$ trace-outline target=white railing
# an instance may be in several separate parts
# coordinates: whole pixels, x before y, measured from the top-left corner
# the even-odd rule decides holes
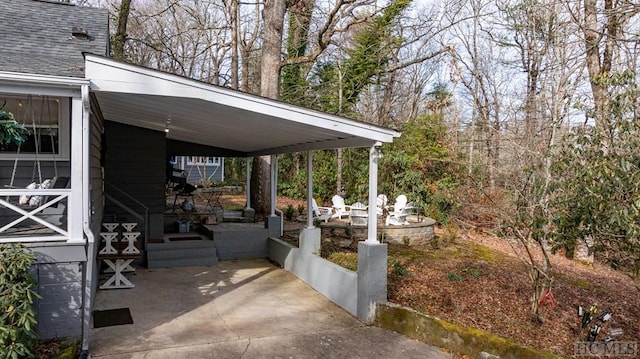
[[[68,216],[69,210],[71,189],[0,189],[0,206],[3,212],[0,218],[0,243],[9,242],[67,241],[71,239],[69,222],[74,219]],[[41,200],[38,205],[32,206],[18,204],[19,198],[24,195],[29,196],[40,196]],[[48,218],[62,219],[57,223]],[[50,209],[62,205],[67,208]]]

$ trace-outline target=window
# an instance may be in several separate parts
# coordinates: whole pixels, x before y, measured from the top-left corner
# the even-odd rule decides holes
[[[0,159],[13,159],[17,156],[26,159],[69,159],[69,127],[70,123],[69,98],[29,95],[18,95],[0,94],[0,107],[3,103],[5,111],[11,112],[18,123],[25,126],[28,131],[25,142],[20,145],[12,144],[0,144]]]
[[[220,166],[221,162],[221,158],[219,157],[215,157],[195,156],[189,156],[187,159],[187,165],[197,165],[216,166]]]

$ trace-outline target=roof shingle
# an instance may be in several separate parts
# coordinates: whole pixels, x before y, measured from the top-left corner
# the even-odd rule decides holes
[[[0,25],[0,71],[4,71],[74,77],[84,77],[84,62],[83,51],[107,57],[109,36],[108,11],[104,9],[76,6],[64,3],[35,0],[0,0],[0,13],[3,18]],[[73,27],[85,29],[88,35],[86,39],[72,36]]]

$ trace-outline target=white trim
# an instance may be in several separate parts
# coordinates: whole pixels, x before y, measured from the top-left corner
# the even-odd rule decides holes
[[[187,166],[204,166],[202,165],[209,167],[219,167],[221,162],[221,157],[209,156],[186,156]],[[193,157],[198,159],[198,161],[193,161]],[[205,157],[208,161],[202,161]]]
[[[57,119],[57,127],[48,125],[40,126],[36,124],[30,123],[23,119],[18,118],[16,121],[24,120],[22,122],[29,131],[32,131],[34,126],[37,128],[45,128],[52,127],[58,129],[58,153],[42,152],[46,149],[41,149],[38,154],[31,152],[27,153],[21,152],[18,154],[15,152],[0,152],[0,161],[14,161],[17,157],[19,161],[68,161],[70,158],[70,133],[69,131],[71,119],[70,110],[70,97],[54,95],[42,95],[18,93],[10,93],[0,92],[0,96],[17,97],[21,98],[24,96],[32,95],[42,97],[47,97],[59,100]],[[38,104],[32,104],[33,107]]]
[[[71,188],[71,192],[69,196],[69,206],[67,210],[67,214],[69,219],[68,228],[71,242],[84,242],[83,227],[83,210],[88,204],[83,203],[83,187],[86,181],[88,184],[89,179],[84,177],[83,162],[83,152],[84,150],[83,143],[89,140],[83,137],[87,136],[83,130],[83,118],[86,111],[84,107],[83,98],[77,97],[72,99],[71,108],[71,150],[74,155],[71,159],[70,180]]]
[[[75,87],[79,89],[82,85],[87,85],[90,83],[89,79],[57,76],[32,74],[0,71],[0,81],[9,81],[33,85],[38,85],[38,87]]]

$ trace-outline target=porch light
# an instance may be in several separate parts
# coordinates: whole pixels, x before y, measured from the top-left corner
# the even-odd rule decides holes
[[[382,145],[380,142],[376,142],[376,143],[371,154],[373,159],[379,159],[383,158],[383,154],[381,150]]]

